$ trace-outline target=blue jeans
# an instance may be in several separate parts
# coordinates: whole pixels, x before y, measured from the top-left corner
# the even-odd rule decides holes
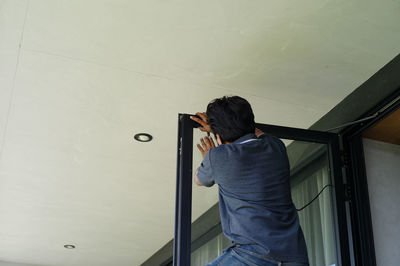
[[[227,249],[223,254],[212,262],[205,266],[305,266],[309,264],[295,262],[283,262],[277,261],[268,257],[264,255],[259,254],[258,250],[252,245],[237,245]]]

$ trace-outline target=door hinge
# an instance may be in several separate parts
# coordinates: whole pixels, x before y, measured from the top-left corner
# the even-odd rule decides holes
[[[344,184],[344,191],[345,201],[351,201],[353,197],[352,190],[351,186],[348,184]]]
[[[342,167],[343,167],[347,169],[349,167],[350,163],[350,159],[348,153],[342,150],[340,151],[341,155]]]
[[[352,188],[347,177],[347,174],[349,170],[350,164],[350,159],[348,153],[343,150],[340,150],[341,154],[342,170],[343,184],[345,201],[351,201],[353,197],[352,190]]]

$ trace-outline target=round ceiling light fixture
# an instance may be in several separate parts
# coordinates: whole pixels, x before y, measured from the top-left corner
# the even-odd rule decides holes
[[[134,136],[134,139],[140,142],[150,142],[153,138],[150,134],[144,133],[139,133]]]
[[[65,247],[63,248],[70,249],[75,249],[75,245],[68,244],[63,246]]]

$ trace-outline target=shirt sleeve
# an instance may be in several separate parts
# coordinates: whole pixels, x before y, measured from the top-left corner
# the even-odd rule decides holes
[[[211,165],[210,154],[211,150],[208,152],[207,152],[199,168],[198,167],[197,177],[200,182],[203,186],[210,187],[214,185],[215,183],[214,178],[212,174],[212,169]]]

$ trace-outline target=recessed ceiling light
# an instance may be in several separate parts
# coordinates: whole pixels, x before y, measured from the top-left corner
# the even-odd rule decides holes
[[[149,134],[145,133],[139,133],[135,135],[134,138],[136,140],[140,142],[147,142],[151,141],[153,137]]]
[[[75,249],[75,245],[68,244],[63,246],[66,248],[67,249]]]

